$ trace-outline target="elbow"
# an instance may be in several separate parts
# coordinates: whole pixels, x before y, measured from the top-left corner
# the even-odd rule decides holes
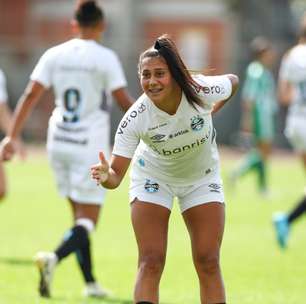
[[[108,183],[107,180],[106,182],[99,184],[104,188],[109,190],[113,190],[115,189],[120,185],[118,184]]]
[[[232,97],[236,92],[239,86],[239,77],[237,75],[233,74],[227,74],[227,76],[231,83],[232,87],[232,92],[229,98],[228,99]]]
[[[234,92],[238,89],[239,83],[239,77],[237,75],[233,74],[229,74],[228,77],[230,80],[232,84],[232,87]]]

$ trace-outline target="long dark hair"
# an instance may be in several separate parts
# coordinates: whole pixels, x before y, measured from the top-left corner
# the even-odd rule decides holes
[[[200,98],[197,93],[200,91],[201,87],[192,77],[185,65],[181,57],[173,40],[166,34],[164,34],[156,39],[154,46],[150,48],[145,51],[140,55],[138,67],[138,71],[140,71],[143,59],[148,58],[156,57],[160,56],[164,58],[168,66],[171,75],[182,89],[186,97],[188,102],[194,107],[194,103],[202,107],[203,107],[203,102]]]
[[[78,5],[75,10],[74,17],[80,25],[80,26],[87,27],[95,26],[96,25],[104,19],[104,13],[102,9],[97,5],[96,1],[80,1]]]

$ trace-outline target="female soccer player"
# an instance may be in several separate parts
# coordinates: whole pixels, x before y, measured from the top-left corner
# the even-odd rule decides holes
[[[15,142],[18,135],[21,131],[27,117],[45,90],[52,86],[55,94],[55,107],[49,122],[47,145],[48,154],[60,194],[67,198],[71,205],[74,222],[72,227],[66,232],[62,241],[54,252],[40,252],[35,256],[41,277],[39,289],[40,295],[44,297],[50,297],[51,281],[55,266],[72,252],[76,253],[79,265],[86,283],[85,295],[90,296],[103,296],[107,294],[97,283],[92,270],[90,243],[89,235],[94,229],[98,221],[99,214],[105,191],[96,187],[90,176],[89,166],[98,160],[98,149],[105,149],[107,155],[110,148],[109,133],[110,124],[108,96],[110,92],[123,109],[127,110],[133,101],[126,90],[127,84],[121,64],[116,54],[111,50],[99,44],[104,27],[104,18],[102,9],[93,1],[81,1],[76,9],[73,24],[75,29],[78,33],[78,37],[56,46],[46,51],[39,61],[31,75],[31,79],[19,101],[12,126],[3,143],[2,155],[3,159],[10,159],[15,151]]]
[[[203,75],[190,75],[178,52],[174,42],[167,35],[158,38],[153,47],[141,54],[139,62],[139,77],[144,93],[128,111],[118,127],[110,165],[101,151],[100,162],[92,167],[92,177],[105,188],[114,189],[120,184],[133,157],[130,188],[131,216],[139,251],[137,280],[135,285],[134,296],[135,303],[159,303],[159,284],[165,262],[167,243],[168,224],[174,197],[178,198],[181,211],[190,235],[194,263],[199,278],[201,297],[201,303],[225,303],[225,292],[221,275],[219,260],[219,254],[224,228],[224,197],[219,167],[219,158],[216,143],[216,133],[212,123],[211,112],[222,107],[225,103],[236,91],[238,84],[238,77],[231,74],[227,75],[207,77]]]
[[[267,163],[271,153],[273,141],[275,133],[275,117],[277,106],[276,90],[274,77],[271,70],[275,61],[275,53],[270,42],[265,37],[255,37],[250,45],[250,48],[254,59],[248,66],[246,72],[246,78],[243,86],[242,95],[243,108],[242,127],[244,131],[251,131],[255,147],[248,153],[243,161],[231,174],[231,182],[235,182],[239,178],[253,171],[257,174],[258,178],[257,187],[260,193],[264,196],[268,194],[267,177]]]
[[[306,87],[306,14],[304,14],[301,23],[299,42],[283,56],[279,73],[279,82],[278,86],[280,101],[282,104],[289,107],[286,122],[285,134],[296,153],[300,156],[305,171],[306,173]],[[273,217],[278,243],[282,249],[287,247],[290,228],[292,224],[296,222],[306,211],[306,190],[304,190],[304,194],[302,194],[300,199],[291,210],[286,213],[276,213]]]

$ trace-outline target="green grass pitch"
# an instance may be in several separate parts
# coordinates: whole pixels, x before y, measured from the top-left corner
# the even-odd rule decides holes
[[[86,304],[96,303],[127,304],[131,303],[137,263],[137,251],[130,220],[127,189],[128,179],[117,190],[108,192],[107,198],[98,228],[93,237],[95,272],[99,281],[113,292],[113,296],[104,300],[94,300],[84,299],[82,295],[83,283],[73,255],[57,267],[52,288],[53,299],[48,300],[40,299],[37,292],[38,274],[31,258],[39,250],[53,250],[63,233],[71,224],[71,216],[68,204],[58,196],[45,156],[31,154],[26,162],[14,161],[6,165],[9,183],[9,195],[0,205],[0,304],[33,304],[37,303],[60,304]],[[288,250],[282,251],[277,247],[271,222],[272,213],[279,210],[289,210],[302,194],[305,180],[304,173],[298,159],[292,157],[274,156],[270,164],[270,173],[271,197],[263,199],[257,194],[254,175],[246,176],[233,190],[225,183],[225,190],[227,201],[226,214],[226,227],[222,249],[222,266],[227,294],[227,304],[288,304],[305,303],[306,269],[306,224],[305,217],[293,226]],[[199,299],[197,278],[193,267],[188,236],[178,209],[176,206],[171,217],[167,261],[160,288],[161,304],[199,304]],[[230,169],[237,163],[237,159],[221,153],[223,177],[227,176]]]

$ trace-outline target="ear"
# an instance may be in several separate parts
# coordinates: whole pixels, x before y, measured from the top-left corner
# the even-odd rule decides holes
[[[99,27],[100,32],[104,33],[103,32],[105,31],[106,27],[106,23],[103,19],[103,21],[99,22],[97,26]]]
[[[74,19],[73,18],[70,22],[71,28],[71,30],[74,35],[79,34],[79,27],[78,22]]]

